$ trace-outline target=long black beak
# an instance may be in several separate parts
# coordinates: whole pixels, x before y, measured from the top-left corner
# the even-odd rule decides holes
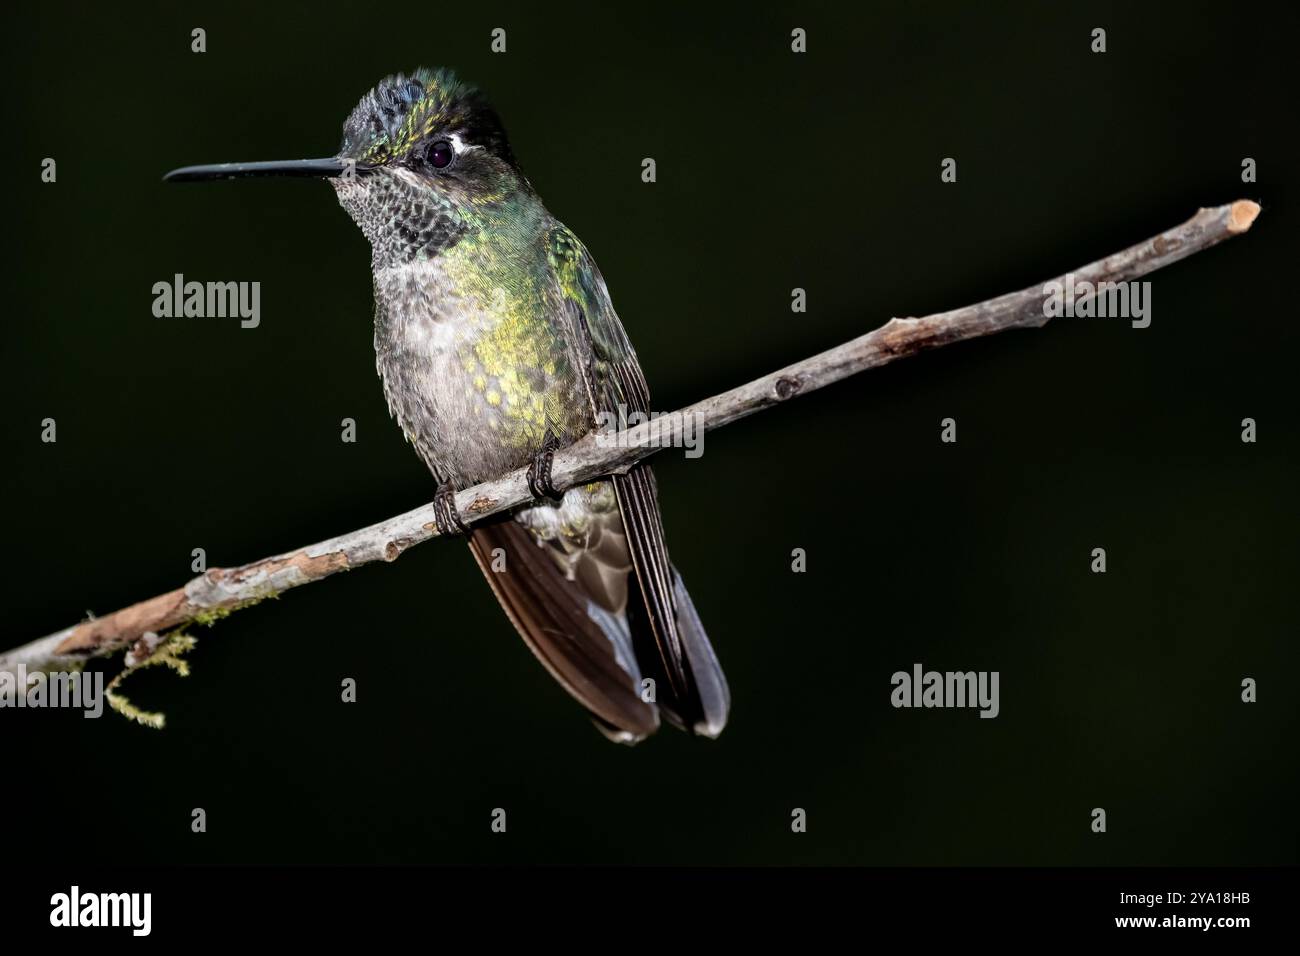
[[[350,167],[355,172],[363,172],[368,167],[334,158],[235,163],[188,166],[170,171],[162,178],[168,182],[180,182],[259,177],[296,177],[331,178],[343,175]]]

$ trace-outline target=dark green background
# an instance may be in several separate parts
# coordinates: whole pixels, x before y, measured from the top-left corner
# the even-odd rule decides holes
[[[388,417],[373,365],[368,247],[322,182],[161,184],[161,173],[184,163],[329,155],[354,101],[387,72],[448,64],[490,92],[531,181],[597,256],[662,410],[709,395],[903,316],[950,308],[1039,282],[1179,223],[1201,206],[1256,197],[1265,209],[1251,234],[1154,275],[1152,327],[1076,319],[945,349],[843,383],[707,436],[703,459],[657,458],[669,542],[724,663],[735,698],[731,725],[717,743],[668,731],[632,750],[607,744],[524,649],[460,543],[436,543],[241,613],[200,635],[192,678],[139,674],[126,692],[170,718],[165,732],[64,713],[0,712],[6,854],[128,861],[541,861],[938,864],[1271,863],[1296,861],[1296,404],[1294,21],[1267,21],[1258,4],[1131,9],[1128,4],[738,6],[523,4],[262,4],[87,10],[46,2],[15,7],[5,32],[9,258],[4,363],[5,645],[16,644],[183,583],[195,546],[226,566],[331,536],[426,502],[432,481]],[[1000,670],[1002,715],[891,709],[889,675],[918,661],[931,668]],[[179,272],[192,279],[262,282],[262,324],[152,317],[152,284]],[[789,53],[790,27],[809,30],[810,53]],[[491,808],[508,809],[509,834],[489,833]],[[790,808],[807,808],[809,833],[790,834]],[[359,704],[339,703],[341,678],[359,681]],[[1092,27],[1108,29],[1109,53],[1088,52]],[[1089,551],[1108,550],[1109,573],[1089,574]],[[939,443],[943,417],[958,419],[959,444]],[[1242,677],[1259,680],[1259,703],[1239,702]],[[944,156],[958,158],[959,183],[940,184]],[[1240,183],[1242,157],[1258,159],[1259,183]],[[1244,416],[1260,422],[1257,445],[1238,440]],[[1089,811],[1107,808],[1109,833],[1091,834]],[[788,310],[794,286],[809,290],[806,316]],[[508,54],[489,53],[494,26],[508,29]],[[191,808],[207,809],[209,833],[190,833]],[[192,27],[207,29],[208,53],[189,53]],[[58,184],[39,182],[43,157],[57,158]],[[642,157],[658,160],[658,183],[639,181]],[[808,549],[808,573],[790,573],[793,547]],[[58,444],[38,440],[45,416],[58,420]],[[358,421],[358,443],[339,441],[341,418]]]

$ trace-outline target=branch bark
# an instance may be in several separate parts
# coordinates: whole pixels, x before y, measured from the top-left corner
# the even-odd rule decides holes
[[[181,587],[99,618],[87,620],[0,655],[0,669],[13,670],[20,662],[29,670],[54,669],[129,647],[128,664],[147,657],[158,644],[157,635],[192,622],[207,623],[283,591],[370,563],[395,560],[407,549],[437,536],[432,506],[428,504],[387,520],[310,546],[233,568],[210,570]],[[929,349],[1010,329],[1045,325],[1043,284],[965,307],[920,318],[894,318],[875,331],[758,379],[602,441],[592,433],[554,456],[552,480],[561,489],[625,469],[658,449],[680,443],[685,415],[708,431],[862,371]],[[1261,209],[1255,202],[1240,200],[1229,205],[1203,209],[1187,221],[1152,238],[1073,271],[1076,282],[1124,282],[1152,272],[1248,230]],[[523,469],[459,492],[455,503],[467,523],[531,501]]]

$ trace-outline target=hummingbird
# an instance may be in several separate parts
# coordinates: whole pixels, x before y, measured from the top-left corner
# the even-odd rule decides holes
[[[375,361],[390,413],[435,479],[434,510],[439,533],[462,535],[510,622],[552,677],[587,710],[600,731],[616,742],[636,743],[656,731],[662,718],[696,736],[717,737],[731,707],[728,685],[689,594],[668,556],[653,472],[643,461],[625,472],[560,491],[550,481],[553,454],[604,423],[651,412],[647,383],[596,262],[579,238],[548,211],[515,159],[503,125],[483,93],[445,68],[388,76],[364,96],[345,121],[339,153],[322,159],[187,166],[166,174],[168,182],[268,176],[323,177],[372,247]],[[456,491],[526,466],[532,502],[509,513],[466,525],[455,508]]]

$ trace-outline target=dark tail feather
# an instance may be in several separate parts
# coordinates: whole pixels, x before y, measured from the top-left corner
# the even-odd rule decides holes
[[[644,675],[655,679],[658,707],[674,727],[714,739],[725,727],[730,705],[730,694],[724,675],[692,601],[676,569],[672,568],[676,609],[676,627],[680,636],[686,684],[685,692],[678,692],[666,677],[659,644],[647,610],[642,602],[629,599],[627,616],[639,667]]]
[[[649,465],[643,462],[636,465],[626,473],[612,478],[624,524],[628,549],[635,572],[636,587],[630,588],[629,605],[637,605],[637,592],[644,606],[644,621],[661,662],[656,668],[656,685],[664,685],[662,696],[684,699],[692,695],[675,610],[671,567],[665,543],[654,475]],[[629,606],[629,619],[634,614]],[[643,665],[650,663],[642,658]]]
[[[604,733],[620,742],[633,743],[656,731],[659,723],[657,707],[640,698],[640,682],[624,622],[593,602],[577,581],[569,580],[529,532],[509,516],[472,525],[468,545],[498,599],[529,648],[565,690],[590,711]],[[503,548],[506,557],[505,570],[493,571],[493,550]]]
[[[730,710],[730,693],[724,674],[708,639],[698,614],[679,574],[674,566],[673,571],[678,627],[698,698],[695,718],[690,726],[695,733],[715,739],[725,727]]]

